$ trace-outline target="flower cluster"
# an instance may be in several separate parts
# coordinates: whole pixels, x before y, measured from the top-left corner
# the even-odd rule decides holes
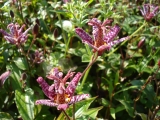
[[[102,23],[101,22],[101,21],[96,18],[94,18],[92,19],[88,22],[88,25],[91,25],[93,29],[92,33],[93,37],[93,38],[89,35],[81,28],[76,28],[76,32],[82,40],[83,43],[87,44],[93,48],[94,49],[93,52],[98,52],[98,55],[102,55],[102,53],[106,50],[110,50],[111,47],[123,41],[128,39],[128,37],[126,37],[119,39],[115,41],[113,41],[115,37],[116,37],[120,30],[120,28],[117,24],[112,27],[110,26],[106,26],[106,25],[111,23],[113,21],[108,19],[106,20]]]
[[[40,85],[44,93],[49,99],[37,100],[36,103],[37,105],[40,104],[49,106],[54,107],[52,106],[57,106],[57,109],[60,110],[66,110],[69,106],[69,105],[77,102],[81,100],[89,97],[89,94],[83,94],[74,96],[75,89],[80,79],[82,74],[79,72],[74,76],[75,73],[70,71],[69,70],[65,77],[63,77],[63,73],[57,68],[54,68],[47,77],[48,78],[54,81],[54,85],[53,83],[51,86],[41,77],[38,78],[37,81]],[[67,80],[72,78],[73,76],[73,79],[69,82],[67,82]]]
[[[28,35],[27,34],[30,29],[29,27],[24,33],[23,30],[25,26],[26,25],[22,25],[22,27],[20,27],[18,23],[12,23],[7,26],[7,27],[10,31],[10,33],[8,33],[2,29],[0,29],[0,31],[4,36],[4,37],[9,43],[19,45],[25,43],[27,39]]]
[[[140,8],[140,10],[146,21],[148,21],[152,19],[154,17],[159,13],[159,8],[160,7],[149,4],[144,4],[142,8],[141,10]]]

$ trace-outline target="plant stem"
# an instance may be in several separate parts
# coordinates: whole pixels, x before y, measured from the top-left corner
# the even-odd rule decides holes
[[[75,120],[75,103],[73,103],[73,111],[72,109],[73,116],[73,120]]]
[[[80,90],[82,90],[82,88],[84,84],[88,75],[89,72],[91,67],[94,64],[98,57],[98,53],[97,52],[92,55],[90,63],[88,65],[86,68],[83,72],[81,77],[84,75],[83,79],[80,87]],[[85,75],[84,74],[85,74]]]
[[[32,41],[30,46],[29,47],[28,51],[27,52],[27,58],[29,53],[29,52],[32,46],[36,39],[36,35],[34,35],[34,37]]]
[[[66,116],[68,120],[70,120],[69,116],[67,114],[64,110],[62,110],[65,115]]]

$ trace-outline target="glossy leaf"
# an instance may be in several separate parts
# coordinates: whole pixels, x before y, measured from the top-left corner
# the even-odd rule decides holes
[[[20,80],[21,76],[21,72],[19,68],[14,64],[10,64],[6,67],[13,72],[12,73],[11,75],[10,75],[12,79],[10,80],[13,88],[16,89],[21,89],[21,85],[22,87]]]
[[[34,93],[32,89],[29,88],[24,91],[16,90],[15,93],[15,98],[16,98],[15,100],[17,108],[18,109],[21,116],[22,116],[23,120],[29,120],[27,119],[34,120],[35,116],[34,113],[34,96],[33,98]]]
[[[131,108],[131,104],[128,102],[130,101],[118,100],[122,105],[124,105],[125,108],[128,113],[131,117],[134,117],[134,111],[132,106]]]
[[[19,69],[26,70],[28,69],[28,65],[26,59],[24,58],[15,58],[14,62],[17,66]]]
[[[115,109],[114,108],[110,108],[112,118],[115,119],[116,119],[115,113]]]

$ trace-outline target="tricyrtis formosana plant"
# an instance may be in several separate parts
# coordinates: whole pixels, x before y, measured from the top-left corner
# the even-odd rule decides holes
[[[36,0],[30,1],[11,0],[9,1],[1,1],[0,8],[0,59],[0,96],[0,119],[33,120],[41,120],[46,119],[51,120],[55,119],[60,120],[90,120],[101,119],[112,120],[116,119],[125,120],[156,120],[160,119],[159,93],[160,81],[159,83],[160,74],[160,51],[160,34],[159,30],[160,18],[159,1],[154,0],[138,1],[133,2],[129,1],[103,0],[92,0],[84,1],[80,0],[48,1],[40,1]]]

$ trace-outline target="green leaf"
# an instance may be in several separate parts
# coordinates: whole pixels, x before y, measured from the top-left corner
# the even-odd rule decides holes
[[[119,81],[119,72],[117,70],[115,77],[114,84],[115,86],[121,83],[117,82]]]
[[[147,120],[147,115],[143,113],[138,113],[136,114],[140,116],[142,120]]]
[[[104,107],[103,106],[99,106],[101,107],[92,108],[85,111],[84,111],[83,115],[85,115],[89,117],[90,118],[95,120],[99,111],[100,110]]]
[[[129,55],[133,57],[143,57],[143,55],[141,53],[130,50],[127,51],[128,55]]]
[[[131,117],[134,117],[134,113],[133,106],[132,108],[129,102],[130,101],[121,100],[117,100],[123,105],[124,105],[125,108],[128,113]]]
[[[16,89],[21,89],[21,85],[20,81],[21,73],[20,69],[13,63],[14,64],[9,64],[7,67],[7,69],[11,70],[11,73],[13,74],[10,75],[12,79],[11,82],[13,88]]]
[[[114,108],[110,108],[111,116],[114,118],[112,119],[116,119],[115,112],[116,112]]]
[[[115,108],[116,113],[121,111],[125,109],[126,108],[122,105],[118,105],[120,106],[116,107],[116,110]]]
[[[18,57],[20,58],[16,58],[15,57],[14,62],[19,69],[26,70],[28,69],[28,64],[25,58],[22,58]]]
[[[10,114],[4,112],[0,112],[0,120],[14,120],[10,115]]]
[[[83,54],[82,57],[82,62],[90,62],[90,56],[87,54]]]
[[[109,89],[108,87],[109,95],[110,101],[111,99],[113,94],[112,93],[114,89],[113,82],[110,80],[108,80],[106,79],[107,82],[109,86],[108,85]]]
[[[16,90],[15,92],[15,96],[16,100],[15,98],[16,105],[21,116],[22,116],[23,120],[34,120],[34,99],[33,97],[34,93],[32,89],[30,88],[29,88],[24,91]]]
[[[130,89],[138,89],[140,87],[136,86],[129,86],[131,87],[124,88],[121,90],[115,93],[114,95],[118,94],[118,93],[126,91]]]
[[[155,97],[156,95],[154,91],[154,87],[150,84],[148,84],[148,86],[147,84],[145,88],[142,92],[145,96],[150,102],[155,103]],[[146,83],[142,80],[134,80],[130,83],[134,85],[135,85],[140,88],[140,87],[144,85]]]
[[[109,101],[103,98],[101,99],[102,101],[102,105],[105,106],[109,106]]]

